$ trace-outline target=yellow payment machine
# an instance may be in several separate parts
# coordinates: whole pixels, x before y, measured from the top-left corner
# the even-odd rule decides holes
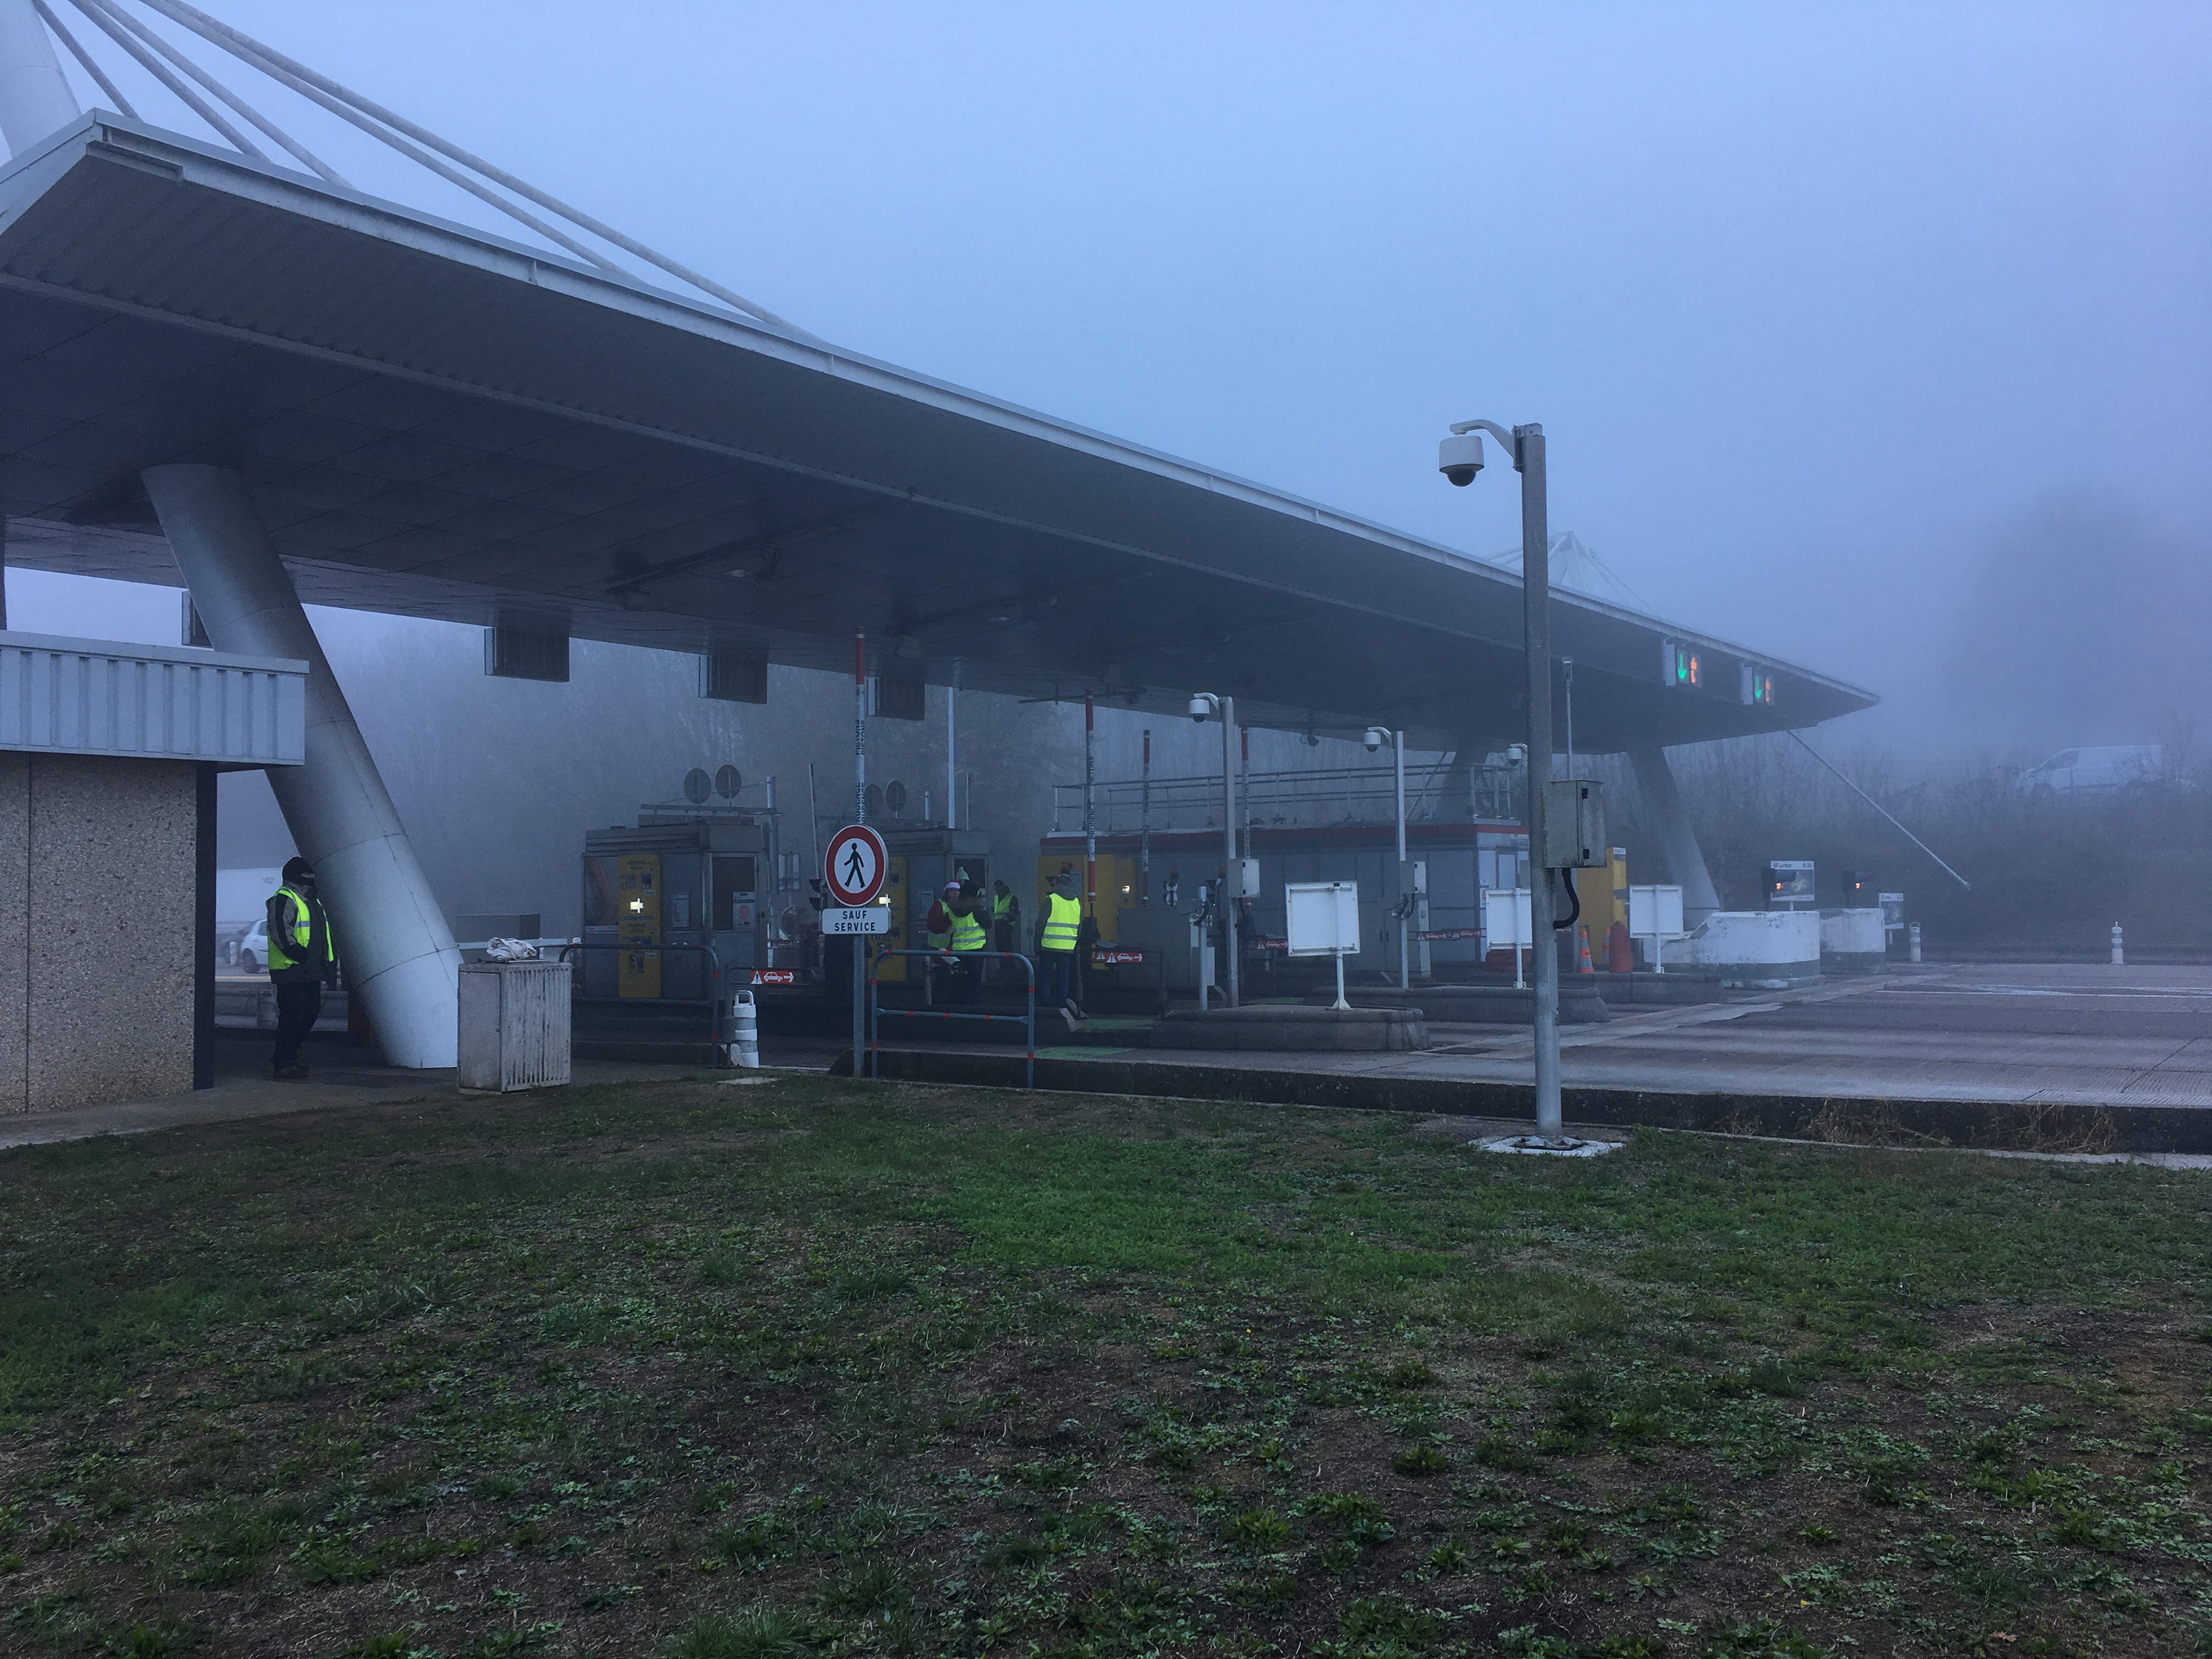
[[[624,998],[658,998],[661,994],[661,860],[658,854],[629,853],[617,858],[617,924],[619,947],[617,994]]]

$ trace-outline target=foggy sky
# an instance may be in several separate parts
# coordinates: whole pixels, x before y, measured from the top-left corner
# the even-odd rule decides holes
[[[2000,622],[2107,657],[2136,646],[2127,607],[2070,608],[2061,585],[2013,588],[1996,547],[2047,522],[2093,570],[2106,530],[2191,568],[2212,552],[2212,9],[2199,5],[1577,6],[847,7],[219,0],[220,15],[845,345],[1486,554],[1517,535],[1509,476],[1452,491],[1433,473],[1433,438],[1454,417],[1541,420],[1551,437],[1553,527],[1576,530],[1665,616],[1871,687],[1887,701],[1828,736],[1923,750],[2154,738],[2130,698],[2008,704],[1961,662],[2007,659]],[[477,223],[486,211],[294,101],[270,102],[362,185]],[[149,91],[144,112],[193,132],[194,118]]]

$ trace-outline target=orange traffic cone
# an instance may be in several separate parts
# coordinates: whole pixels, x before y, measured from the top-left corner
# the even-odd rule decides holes
[[[1577,974],[1589,975],[1595,972],[1589,934],[1587,927],[1578,927]]]

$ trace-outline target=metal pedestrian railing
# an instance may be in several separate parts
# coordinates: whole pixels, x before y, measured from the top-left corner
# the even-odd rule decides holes
[[[926,949],[888,951],[878,953],[872,963],[868,977],[868,1075],[878,1076],[878,1055],[880,1019],[885,1016],[935,1019],[951,1019],[1023,1024],[1026,1029],[1025,1088],[1034,1088],[1036,998],[1037,983],[1035,964],[1022,953],[994,951],[953,951]],[[1022,1016],[925,1007],[884,1009],[879,1003],[878,968],[881,962],[892,957],[919,957],[975,963],[984,960],[1007,960],[1021,963],[1026,975],[1025,1012]]]
[[[655,952],[692,951],[706,956],[710,994],[702,998],[637,997],[597,998],[578,994],[572,996],[573,1002],[606,1006],[649,1006],[706,1007],[711,1011],[714,1041],[724,1045],[732,1040],[729,1000],[723,993],[724,975],[718,955],[711,945],[676,944],[626,947],[619,944],[607,945],[575,941],[563,945],[557,959],[566,963],[574,951],[650,951]]]

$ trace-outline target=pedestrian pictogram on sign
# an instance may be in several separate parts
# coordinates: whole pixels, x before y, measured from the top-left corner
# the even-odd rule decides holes
[[[852,824],[839,830],[830,840],[825,856],[824,878],[832,897],[842,906],[856,908],[871,904],[883,885],[887,866],[884,845],[877,830],[864,825]]]

